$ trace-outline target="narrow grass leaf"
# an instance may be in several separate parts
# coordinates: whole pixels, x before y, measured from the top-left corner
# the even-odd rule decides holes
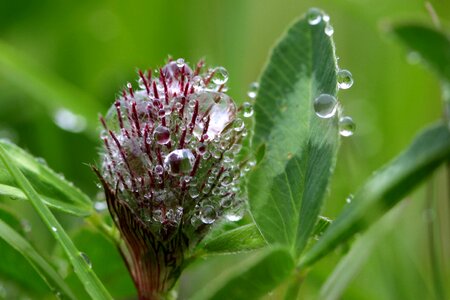
[[[56,173],[43,163],[15,145],[4,140],[0,140],[0,144],[7,153],[13,163],[17,166],[34,188],[43,198],[44,202],[53,208],[76,215],[89,215],[93,210],[91,201],[87,195],[82,192],[72,184]],[[15,188],[19,187],[16,181],[7,170],[6,165],[0,161],[0,193],[12,193],[19,199],[26,198],[23,193],[19,193]]]
[[[249,187],[250,210],[256,223],[265,239],[272,244],[282,244],[288,246],[297,257],[305,247],[317,221],[330,178],[334,168],[339,141],[337,122],[337,113],[327,118],[317,116],[313,104],[315,99],[322,94],[327,94],[335,98],[337,91],[336,71],[337,67],[333,41],[324,31],[327,23],[323,21],[315,25],[310,25],[306,17],[293,24],[274,49],[261,78],[259,90],[255,105],[255,128],[253,144],[255,150],[265,148],[264,156],[250,176]]]
[[[391,231],[397,223],[403,209],[403,206],[399,206],[389,212],[356,241],[349,252],[342,258],[320,290],[320,294],[319,298],[325,300],[334,300],[341,299],[343,294],[347,287],[365,264],[376,246],[379,245],[385,235]]]
[[[42,201],[36,191],[18,167],[13,163],[12,159],[5,149],[3,144],[0,144],[0,159],[17,183],[18,187],[23,191],[42,220],[47,226],[54,237],[61,246],[68,257],[73,267],[75,272],[88,293],[92,298],[97,300],[108,299],[112,299],[110,295],[93,271],[91,266],[87,262],[58,221],[46,205]]]
[[[300,266],[305,267],[310,265],[331,251],[338,245],[344,242],[356,233],[366,228],[409,193],[438,167],[450,159],[450,132],[446,125],[441,122],[428,128],[419,134],[408,148],[396,158],[374,174],[355,195],[354,199],[346,208],[333,222],[325,232],[322,237],[304,256],[300,262]]]
[[[211,300],[232,299],[237,300],[258,299],[272,290],[287,278],[292,272],[294,268],[294,262],[289,252],[282,248],[269,248],[245,259],[237,265],[230,268],[212,280],[208,284],[190,299],[197,300],[201,300],[206,299]]]
[[[0,218],[0,237],[12,247],[22,254],[25,259],[31,264],[36,271],[44,280],[50,288],[52,290],[56,293],[60,293],[70,299],[76,299],[76,297],[64,281],[63,279],[41,255],[33,248],[31,244]]]

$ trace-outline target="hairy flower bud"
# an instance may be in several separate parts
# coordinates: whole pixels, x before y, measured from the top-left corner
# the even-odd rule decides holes
[[[134,90],[130,83],[101,121],[104,128],[101,135],[104,144],[100,171],[96,170],[105,190],[109,210],[123,240],[121,250],[138,290],[140,299],[157,299],[173,286],[181,271],[183,260],[205,235],[212,224],[223,218],[235,221],[243,216],[245,204],[245,192],[241,174],[248,170],[252,163],[237,159],[243,138],[248,134],[243,121],[239,116],[241,111],[224,91],[228,75],[225,69],[220,67],[202,72],[203,62],[198,63],[194,71],[181,59],[170,62],[157,72],[139,72],[139,88]]]

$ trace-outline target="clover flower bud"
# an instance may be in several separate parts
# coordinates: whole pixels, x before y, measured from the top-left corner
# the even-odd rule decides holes
[[[121,235],[123,242],[120,248],[139,293],[139,299],[157,299],[171,288],[179,277],[184,259],[206,234],[213,223],[225,218],[235,221],[243,217],[246,195],[241,174],[248,170],[249,163],[237,160],[243,139],[248,134],[243,121],[239,116],[241,111],[230,97],[224,92],[228,74],[223,67],[203,71],[203,62],[199,62],[194,71],[181,59],[171,61],[158,71],[139,72],[139,88],[135,89],[129,84],[105,116],[100,118],[104,129],[101,134],[103,145],[100,170],[95,169],[104,187],[109,211]]]

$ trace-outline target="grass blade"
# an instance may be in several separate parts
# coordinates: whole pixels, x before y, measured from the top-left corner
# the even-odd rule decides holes
[[[91,199],[72,184],[56,173],[46,165],[41,162],[25,151],[13,144],[0,139],[0,144],[7,153],[11,160],[21,171],[39,194],[42,195],[45,202],[54,208],[60,210],[78,215],[89,215],[93,211]],[[6,169],[6,166],[0,162],[0,183],[3,187],[4,192],[16,193],[17,190],[5,188],[8,186],[13,188],[19,186]],[[23,199],[22,195],[16,195],[19,199]]]
[[[355,195],[354,199],[340,215],[332,223],[322,237],[305,255],[299,263],[302,268],[310,265],[331,251],[338,245],[345,241],[356,233],[366,228],[412,190],[434,170],[443,163],[450,159],[450,132],[446,125],[439,123],[428,128],[417,136],[408,149],[372,176]]]
[[[110,295],[91,268],[85,260],[63,228],[49,209],[42,201],[37,193],[31,184],[16,165],[15,165],[2,144],[0,144],[0,159],[6,167],[19,186],[30,201],[33,206],[54,237],[61,246],[68,257],[74,269],[74,271],[84,286],[89,295],[94,299],[112,299]]]
[[[18,233],[6,223],[0,219],[0,237],[8,243],[12,247],[23,255],[47,284],[55,293],[59,292],[71,299],[76,299],[75,296],[61,277],[41,255]]]

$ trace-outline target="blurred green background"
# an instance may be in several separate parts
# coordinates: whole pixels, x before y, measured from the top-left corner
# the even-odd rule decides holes
[[[375,170],[405,147],[420,128],[442,116],[439,81],[388,33],[389,24],[412,22],[434,25],[423,0],[346,0],[324,1],[265,0],[115,1],[58,1],[0,0],[0,137],[8,138],[38,157],[43,157],[53,169],[60,172],[94,198],[98,192],[95,179],[88,165],[96,161],[98,144],[95,131],[98,113],[105,113],[117,93],[127,81],[137,82],[136,70],[161,66],[169,54],[193,63],[204,57],[209,65],[223,65],[230,72],[229,93],[237,102],[245,102],[247,86],[258,78],[272,46],[292,21],[312,6],[323,8],[331,17],[340,68],[350,69],[356,82],[351,89],[338,93],[346,114],[352,116],[357,125],[355,136],[343,140],[337,168],[324,214],[333,219],[346,203],[345,199]],[[347,292],[345,299],[426,299],[432,293],[423,210],[426,192],[423,188],[410,197],[415,199],[404,211],[395,232],[389,233]],[[209,274],[217,272],[232,258],[221,257],[195,265],[181,281],[186,295],[207,279]],[[338,252],[334,257],[325,260],[304,284],[302,295],[307,298],[315,296],[339,256]],[[71,117],[60,113],[63,108],[83,116],[74,121],[80,131],[87,124],[87,129],[77,134],[58,127],[53,119]],[[450,2],[446,0],[431,1],[444,27],[448,27],[450,19]],[[433,179],[437,197],[442,196],[446,184],[440,171]],[[52,244],[42,229],[31,236],[44,249]],[[126,296],[134,294],[128,281],[122,285],[116,284],[116,295]],[[12,274],[0,273],[0,285],[14,286]],[[99,264],[107,263],[100,248],[98,254]],[[30,295],[34,293],[33,287],[27,287]],[[268,298],[278,298],[276,292]],[[78,220],[67,220],[69,225]]]

